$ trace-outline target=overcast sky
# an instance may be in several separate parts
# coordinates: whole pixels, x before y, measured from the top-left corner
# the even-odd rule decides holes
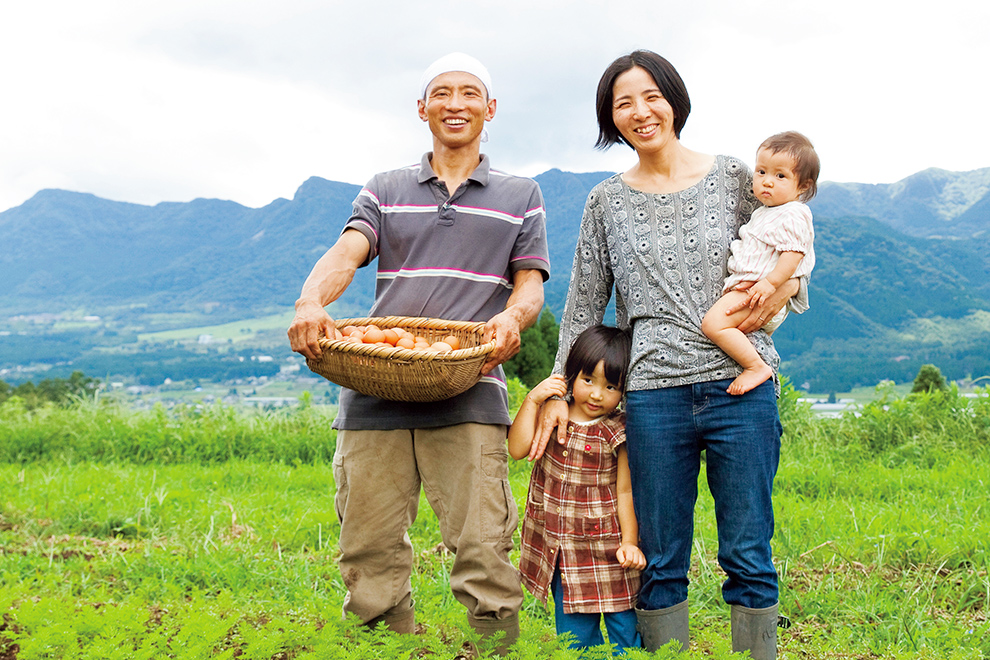
[[[769,134],[788,129],[802,130],[815,142],[823,162],[822,181],[890,183],[932,166],[960,172],[990,166],[990,131],[987,127],[990,6],[985,0],[944,0],[930,3],[858,0],[752,2],[747,0],[629,2],[625,0],[450,2],[295,0],[38,0],[1,2],[0,10],[0,211],[20,204],[43,188],[61,188],[144,205],[204,197],[230,199],[254,208],[292,194],[311,175],[360,185],[376,172],[415,162],[430,145],[429,129],[417,118],[415,104],[421,72],[434,59],[455,49],[471,53],[489,65],[498,106],[485,149],[498,169],[533,176],[553,167],[576,172],[626,170],[634,161],[629,148],[595,151],[594,94],[599,75],[614,58],[637,48],[653,49],[669,59],[684,78],[694,106],[681,137],[685,145],[696,150],[737,155],[752,164],[756,147]]]

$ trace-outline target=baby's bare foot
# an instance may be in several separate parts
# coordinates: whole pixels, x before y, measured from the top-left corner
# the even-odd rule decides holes
[[[746,368],[730,385],[727,390],[728,393],[734,395],[740,395],[753,389],[773,376],[773,372],[771,368],[762,362],[759,366]]]

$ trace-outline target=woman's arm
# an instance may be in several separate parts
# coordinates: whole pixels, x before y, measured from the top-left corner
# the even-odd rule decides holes
[[[641,570],[646,567],[646,559],[638,545],[638,525],[633,505],[630,473],[626,448],[624,444],[619,446],[617,453],[618,465],[617,481],[616,485],[617,493],[617,511],[621,537],[620,546],[615,557],[624,568],[633,568]]]
[[[587,328],[601,323],[611,296],[614,280],[607,246],[609,242],[605,225],[606,208],[598,186],[589,195],[585,206],[577,239],[569,284],[563,312],[560,321],[559,347],[552,373],[563,373],[567,355],[571,346],[578,335]]]
[[[601,323],[612,292],[613,276],[607,250],[608,243],[605,226],[606,211],[599,185],[589,195],[584,209],[573,261],[570,281],[563,314],[561,318],[557,352],[553,372],[557,374],[563,373],[569,349],[578,335],[587,328]],[[543,407],[535,440],[529,452],[529,461],[535,461],[541,457],[552,434],[556,428],[558,443],[566,443],[567,415],[568,411],[567,404],[562,401],[548,401]]]
[[[552,375],[535,387],[526,395],[508,432],[508,452],[516,461],[530,454],[537,427],[538,415],[543,404],[552,396],[564,396],[566,392],[566,384],[562,376]]]

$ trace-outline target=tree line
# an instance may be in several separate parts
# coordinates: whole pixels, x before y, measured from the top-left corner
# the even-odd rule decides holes
[[[22,400],[26,408],[31,409],[40,407],[47,403],[51,403],[59,406],[69,404],[83,398],[90,397],[100,386],[100,380],[85,376],[82,371],[75,371],[66,379],[58,378],[44,379],[36,384],[30,381],[24,382],[15,386],[0,380],[0,404],[15,396]]]

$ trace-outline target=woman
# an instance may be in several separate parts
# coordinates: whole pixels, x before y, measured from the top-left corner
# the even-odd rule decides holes
[[[647,558],[637,610],[638,625],[647,648],[653,650],[673,639],[688,647],[688,577],[701,451],[706,451],[707,474],[716,509],[720,563],[727,575],[722,596],[731,605],[733,650],[750,649],[753,658],[775,658],[778,587],[769,544],[773,533],[772,486],[778,463],[781,429],[776,409],[777,377],[740,396],[729,395],[725,390],[741,369],[700,331],[703,315],[721,296],[730,244],[757,204],[751,193],[751,171],[738,159],[697,153],[680,144],[680,134],[690,110],[690,100],[680,76],[667,60],[650,51],[637,51],[614,61],[601,77],[597,97],[600,149],[621,141],[634,149],[638,159],[634,167],[597,185],[589,195],[583,217],[561,329],[557,373],[574,338],[587,327],[601,322],[614,285],[618,326],[632,328],[633,344],[627,392],[627,440],[636,515],[640,522],[641,546]],[[780,361],[767,334],[757,330],[799,290],[799,282],[790,280],[740,327],[751,336],[760,355],[775,370]],[[566,430],[566,404],[556,403],[543,418],[544,441],[553,427]],[[543,452],[538,442],[530,458]]]

